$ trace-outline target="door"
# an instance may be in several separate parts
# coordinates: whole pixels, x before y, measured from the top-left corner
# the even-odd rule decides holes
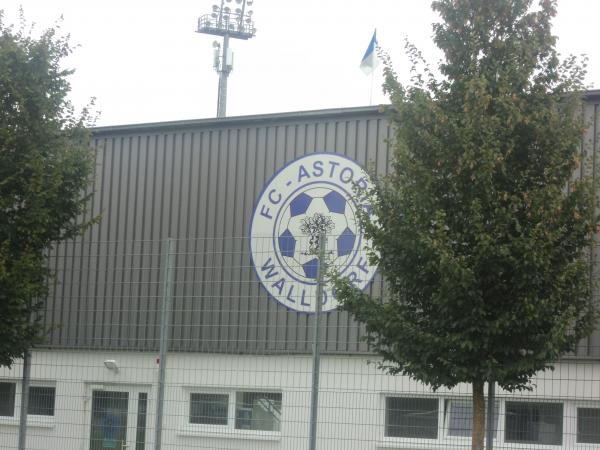
[[[129,398],[129,392],[107,391],[93,390],[92,395],[91,422],[90,450],[103,450],[107,449],[124,450],[128,447],[127,442],[127,430]]]
[[[91,406],[89,450],[105,450],[109,449],[120,450],[145,450],[147,405],[147,393],[136,389],[130,390],[121,390],[91,389]]]

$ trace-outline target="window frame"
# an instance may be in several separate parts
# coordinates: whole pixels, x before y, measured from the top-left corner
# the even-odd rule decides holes
[[[412,448],[426,446],[437,445],[443,441],[443,436],[441,426],[443,419],[443,402],[446,397],[440,396],[433,393],[395,392],[385,392],[380,395],[380,429],[379,436],[381,436],[377,447],[408,447]],[[437,434],[437,439],[428,438],[402,437],[390,436],[387,435],[387,398],[395,398],[418,399],[434,399],[438,401]]]
[[[385,395],[383,401],[384,402],[383,411],[384,415],[383,422],[384,431],[383,429],[384,438],[394,440],[404,440],[412,442],[416,442],[431,443],[440,440],[440,422],[443,418],[441,411],[443,404],[440,400],[440,398],[432,395],[415,395],[408,394],[404,395]],[[422,400],[437,400],[437,406],[436,437],[434,438],[419,437],[403,436],[391,436],[387,434],[388,430],[388,399]]]
[[[519,446],[524,447],[539,446],[559,449],[565,446],[567,439],[567,428],[566,417],[568,417],[569,409],[568,402],[558,399],[520,398],[504,398],[503,401],[504,405],[503,424],[502,443],[511,445],[512,446]],[[562,413],[561,436],[560,435],[561,441],[559,444],[548,443],[507,440],[507,433],[508,429],[507,424],[508,417],[506,412],[507,408],[507,403],[512,403],[533,404],[537,405],[541,404],[556,405],[560,405]]]
[[[449,396],[442,396],[442,423],[439,424],[440,430],[440,439],[453,442],[454,443],[466,443],[470,445],[471,441],[471,436],[458,436],[449,434],[449,427],[446,427],[446,401],[467,401],[472,402],[472,398],[469,396],[460,395],[460,396]],[[500,441],[500,437],[503,432],[501,417],[503,417],[504,411],[502,410],[505,399],[496,397],[494,400],[497,406],[496,411],[496,430],[494,438],[494,444],[497,445]],[[487,410],[488,400],[487,402],[487,395],[485,399],[486,422],[487,424]]]
[[[12,394],[12,415],[0,415],[0,423],[8,421],[11,419],[18,417],[17,412],[19,406],[17,400],[20,396],[17,395],[18,390],[19,386],[19,382],[17,380],[9,379],[0,379],[0,383],[8,384],[12,384],[14,387]]]
[[[30,393],[32,388],[53,388],[54,396],[53,415],[47,415],[32,414],[28,411],[27,425],[32,427],[45,428],[54,428],[57,413],[59,410],[59,403],[57,402],[58,394],[58,386],[55,380],[30,380],[29,389]],[[15,394],[13,416],[0,416],[0,426],[6,425],[9,426],[19,426],[21,410],[22,410],[22,398],[21,394],[22,386],[22,379],[8,378],[0,378],[0,382],[11,383],[15,383]]]
[[[380,421],[381,427],[379,443],[381,447],[395,447],[399,448],[416,446],[436,446],[440,445],[457,446],[464,446],[470,448],[471,442],[471,436],[453,436],[448,434],[448,430],[445,426],[446,414],[446,401],[463,401],[467,400],[471,401],[470,395],[460,394],[437,394],[432,393],[416,394],[412,392],[396,393],[392,393],[386,392],[381,394],[381,416]],[[387,397],[402,398],[409,398],[413,399],[418,398],[438,400],[438,419],[437,438],[425,438],[403,437],[387,436]],[[497,426],[494,444],[497,446],[504,443],[502,439],[504,432],[502,418],[504,414],[504,404],[505,398],[496,396],[495,401],[497,405]]]
[[[281,440],[282,432],[284,425],[284,403],[285,395],[282,390],[251,388],[232,388],[231,389],[194,387],[189,386],[184,388],[186,411],[184,415],[184,423],[177,434],[187,436],[220,437],[224,438],[245,439],[270,440]],[[242,429],[236,428],[236,397],[238,393],[254,393],[277,394],[281,395],[281,417],[279,431],[258,430]],[[190,422],[191,416],[191,398],[192,394],[219,394],[228,396],[227,419],[227,424],[200,424]]]
[[[28,399],[29,403],[28,408],[28,417],[42,418],[45,420],[49,420],[50,417],[55,417],[56,413],[56,385],[40,384],[30,384],[29,389],[29,394]],[[37,389],[35,388],[46,389],[52,389],[52,414],[35,414],[31,413],[29,409],[31,405],[32,398],[31,393],[32,389]]]
[[[589,443],[577,442],[578,408],[600,409],[600,401],[593,401],[579,400],[577,401],[568,402],[568,406],[569,408],[565,414],[568,420],[565,421],[565,432],[569,434],[569,440],[564,440],[563,445],[583,450],[595,450],[599,447],[597,443]]]
[[[600,444],[600,407],[598,406],[594,407],[590,405],[575,405],[574,409],[575,411],[575,428],[574,432],[575,438],[575,443],[584,445],[588,444],[592,445],[596,445]],[[598,435],[598,442],[579,442],[579,409],[596,410],[598,414],[598,422],[599,426]]]
[[[265,394],[270,396],[275,394],[275,396],[279,395],[280,409],[283,410],[283,394],[280,392],[267,391],[243,390],[237,390],[231,395],[234,397],[235,409],[234,414],[235,418],[233,426],[237,430],[242,432],[253,431],[273,433],[281,433],[281,427],[282,421],[280,416],[279,421],[279,430],[268,430],[237,428],[238,414],[238,395],[243,394]],[[280,411],[280,415],[282,414]]]
[[[494,446],[500,449],[527,450],[536,449],[543,450],[572,448],[579,450],[596,450],[597,444],[580,443],[576,442],[577,419],[576,414],[578,407],[589,408],[600,408],[600,401],[590,401],[560,398],[518,397],[507,395],[497,395],[494,401],[498,404],[497,415],[497,428],[494,442]],[[449,436],[445,426],[446,400],[471,400],[471,395],[462,393],[456,394],[447,392],[438,394],[432,393],[415,394],[414,392],[380,392],[380,407],[378,440],[376,444],[376,448],[427,448],[433,446],[452,446],[466,450],[470,449],[471,436]],[[506,402],[562,404],[562,444],[518,443],[505,441]],[[419,398],[438,398],[438,439],[398,437],[386,436],[386,397]]]
[[[207,426],[216,427],[218,430],[222,427],[227,427],[231,418],[231,395],[227,392],[202,392],[190,391],[188,394],[188,410],[187,419],[190,426]],[[225,417],[226,423],[224,424],[212,424],[208,423],[192,422],[192,395],[220,395],[228,397],[226,402],[227,408]]]

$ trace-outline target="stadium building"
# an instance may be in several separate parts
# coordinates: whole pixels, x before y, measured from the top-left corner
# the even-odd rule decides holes
[[[360,250],[364,244],[354,218],[358,206],[347,195],[353,182],[369,184],[366,166],[384,174],[390,166],[392,129],[385,114],[377,106],[96,128],[91,142],[97,159],[94,192],[87,218],[101,214],[102,220],[77,240],[62,244],[50,254],[56,274],[43,317],[50,331],[46,345],[33,351],[26,448],[62,450],[155,449],[157,418],[162,407],[162,449],[308,449],[310,415],[316,266],[302,229],[302,219],[319,211],[330,216],[335,238],[328,241],[327,253],[359,287],[378,293],[383,284]],[[320,367],[317,448],[353,450],[389,448],[407,449],[470,448],[471,410],[468,385],[435,391],[406,377],[385,375],[372,364],[376,359],[361,339],[365,331],[344,312],[336,311],[335,294],[326,288],[320,318]],[[600,449],[600,331],[596,331],[551,371],[536,376],[531,391],[519,393],[497,392],[495,404],[495,449]],[[10,369],[0,368],[0,449],[17,449],[22,363]],[[589,91],[582,116],[591,125],[581,144],[582,153],[596,155],[600,91]],[[167,314],[168,353],[160,362],[161,320]],[[160,363],[165,367],[164,402],[159,401]],[[596,171],[592,162],[581,170]]]

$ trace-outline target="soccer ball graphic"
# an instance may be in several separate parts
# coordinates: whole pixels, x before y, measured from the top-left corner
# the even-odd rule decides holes
[[[276,246],[280,257],[280,261],[288,273],[299,281],[310,283],[316,281],[318,268],[318,258],[310,248],[309,241],[310,237],[302,231],[304,222],[316,214],[321,214],[331,220],[331,228],[326,232],[327,238],[327,260],[329,265],[342,269],[350,264],[360,244],[360,237],[354,203],[346,198],[342,191],[335,188],[318,186],[307,189],[294,195],[282,208],[276,230]]]
[[[377,267],[369,262],[369,243],[363,235],[358,216],[363,212],[372,215],[368,202],[356,201],[349,190],[353,185],[367,190],[371,184],[368,174],[355,162],[341,155],[325,152],[321,153],[315,152],[300,157],[290,162],[279,170],[264,187],[256,202],[250,225],[250,247],[252,264],[262,287],[275,300],[290,310],[306,313],[335,310],[338,305],[335,290],[327,274],[334,273],[345,278],[358,289],[365,289],[374,277]],[[323,285],[319,286],[317,280],[319,268],[318,232],[324,232],[326,236],[325,261],[328,271],[324,274]],[[319,293],[321,302],[319,309],[318,303]]]

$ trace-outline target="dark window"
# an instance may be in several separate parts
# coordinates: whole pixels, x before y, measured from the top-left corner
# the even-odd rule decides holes
[[[391,437],[401,437],[416,438],[437,439],[438,433],[438,400],[427,398],[404,398],[388,397],[386,400],[386,420],[385,435]]]
[[[0,416],[14,416],[15,397],[16,383],[10,382],[0,382]]]
[[[512,443],[531,443],[551,445],[562,445],[563,415],[563,405],[559,403],[506,402],[506,410],[505,441]]]
[[[235,429],[241,429],[271,431],[280,431],[280,427],[282,404],[282,393],[250,392],[236,392],[236,410]]]
[[[452,436],[471,437],[473,414],[472,401],[464,399],[445,400],[445,407],[444,411],[445,417],[444,421],[448,436]],[[498,403],[495,403],[494,408],[494,420],[493,433],[495,438],[498,421]],[[487,413],[487,403],[486,405],[486,415]]]
[[[190,423],[198,424],[221,425],[227,425],[228,421],[228,406],[229,396],[226,394],[192,393],[190,396]]]
[[[600,408],[577,408],[577,443],[591,443],[600,444]]]
[[[136,435],[136,450],[144,450],[145,448],[146,427],[147,409],[147,393],[139,393],[138,400],[137,422]]]
[[[46,387],[32,386],[29,390],[28,415],[41,415],[52,416],[54,415],[55,399],[55,387]]]

